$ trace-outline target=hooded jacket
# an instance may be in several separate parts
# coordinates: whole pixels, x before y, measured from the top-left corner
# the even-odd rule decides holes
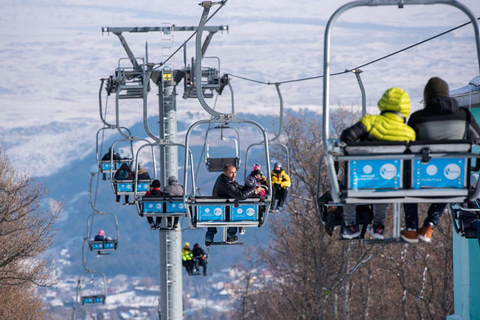
[[[213,188],[212,195],[213,197],[228,198],[233,198],[239,200],[244,200],[248,198],[251,198],[255,196],[255,188],[251,187],[252,188],[244,187],[240,186],[236,181],[232,181],[229,177],[222,173],[217,179]]]
[[[390,141],[410,141],[415,140],[416,136],[415,131],[409,126],[404,123],[410,112],[410,100],[408,94],[403,90],[399,88],[389,88],[378,102],[378,107],[381,112],[381,115],[366,115],[360,119],[360,121],[343,131],[339,140],[346,142],[383,140]]]
[[[172,182],[167,186],[165,188],[165,193],[170,196],[183,196],[184,191],[182,186],[177,182]]]
[[[417,134],[417,139],[422,140],[450,140],[475,139],[480,137],[480,128],[467,108],[460,108],[456,100],[452,98],[443,96],[438,96],[428,100],[425,108],[413,113],[407,123],[414,129]]]

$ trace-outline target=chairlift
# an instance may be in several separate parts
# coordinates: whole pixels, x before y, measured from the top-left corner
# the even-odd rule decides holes
[[[243,200],[216,198],[209,196],[196,196],[196,188],[193,188],[193,194],[185,195],[186,210],[189,221],[192,228],[205,227],[260,227],[264,225],[267,220],[270,206],[270,198],[268,194],[263,198],[251,198]],[[194,129],[203,124],[210,124],[221,123],[227,125],[231,123],[251,124],[258,127],[262,131],[265,151],[265,161],[269,170],[269,164],[268,143],[267,134],[261,125],[254,121],[241,119],[233,115],[225,116],[221,115],[209,120],[200,120],[193,124],[188,130],[186,134],[185,147],[189,149],[190,135]],[[184,186],[187,187],[188,165],[193,166],[193,161],[190,161],[186,155],[185,161],[184,182]],[[271,183],[269,176],[268,178],[269,183]],[[221,244],[225,244],[224,240]]]
[[[132,155],[132,161],[128,163],[125,162],[131,169],[134,161],[135,161],[135,168],[137,168],[134,179],[115,179],[115,175],[111,174],[111,184],[113,193],[117,196],[129,196],[142,195],[146,193],[149,189],[150,183],[150,179],[142,180],[137,180],[138,174],[138,159],[133,159]],[[144,139],[139,139],[136,138],[132,139],[127,139],[117,140],[112,146],[112,150],[118,142],[123,141],[139,141],[143,141],[147,143],[145,144],[150,144],[148,140]],[[155,166],[155,156],[152,150],[152,160]],[[119,167],[117,171],[121,168]]]
[[[119,241],[119,233],[118,222],[117,218],[113,213],[103,212],[94,212],[88,217],[87,222],[87,239],[90,252],[91,251],[96,251],[100,255],[108,255],[110,251],[118,250],[117,249]],[[101,216],[110,216],[114,220],[115,226],[115,237],[107,237],[103,240],[95,240],[94,235],[94,230],[97,230],[93,227],[95,222],[95,218],[99,218]]]
[[[85,306],[92,305],[105,304],[107,294],[106,285],[106,279],[105,274],[99,271],[85,270],[84,274],[81,277],[78,285],[79,287],[79,296],[76,298],[80,298],[80,303]]]
[[[133,158],[120,159],[116,159],[114,151],[115,151],[113,146],[109,148],[110,157],[106,160],[103,160],[103,155],[100,154],[100,144],[99,137],[102,132],[103,134],[105,130],[114,129],[116,130],[116,127],[104,127],[97,131],[96,140],[96,156],[97,164],[101,173],[108,175],[111,178],[115,173],[120,166],[124,163],[130,164],[132,162]],[[133,140],[124,139],[120,141],[128,141],[130,144],[131,155],[133,155]],[[121,129],[128,133],[128,136],[131,136],[130,129],[123,127]]]
[[[170,196],[166,195],[156,196],[143,196],[144,192],[140,193],[135,189],[134,196],[138,213],[142,217],[182,217],[186,215],[184,196]],[[184,145],[173,143],[167,140],[162,140],[158,142],[146,144],[140,147],[137,152],[137,160],[139,154],[143,148],[150,147],[152,148],[152,153],[154,147],[164,148],[171,147],[185,147]],[[184,149],[189,151],[185,153],[190,157],[193,164],[192,152],[188,149]],[[191,178],[194,177],[193,165],[191,168]],[[186,192],[186,187],[183,191]],[[155,175],[156,177],[156,170]],[[193,184],[193,178],[192,179]]]
[[[330,117],[329,102],[330,70],[330,46],[331,30],[336,19],[344,12],[352,8],[363,6],[381,6],[394,5],[401,8],[405,5],[424,4],[448,4],[458,8],[468,16],[473,25],[476,39],[477,55],[480,62],[480,46],[478,26],[475,17],[467,7],[457,1],[413,0],[407,3],[390,0],[365,0],[351,2],[344,5],[335,12],[330,19],[325,30],[324,52],[323,103],[323,143],[325,160],[334,201],[338,203],[393,203],[397,208],[402,203],[443,203],[462,202],[475,199],[480,192],[479,186],[474,190],[469,190],[469,180],[470,172],[478,168],[472,168],[472,159],[478,158],[480,154],[472,151],[472,145],[478,145],[478,141],[416,141],[409,143],[388,142],[384,141],[346,143],[330,138],[331,132],[329,126]],[[345,186],[339,186],[339,178],[334,167],[340,163],[346,163],[346,181]],[[436,184],[431,183],[431,175],[435,171]],[[394,238],[399,238],[399,220],[398,222],[398,234],[394,229]],[[452,175],[457,176],[454,180]]]
[[[207,129],[205,136],[205,145],[206,149],[205,154],[205,163],[209,172],[223,172],[223,167],[227,164],[234,164],[238,169],[240,166],[240,136],[237,128],[227,126],[229,125],[222,124],[211,128]],[[232,141],[234,144],[235,154],[228,154],[231,156],[223,157],[215,157],[210,155],[210,146],[208,138],[210,133],[215,130],[220,130],[220,139],[223,141]],[[225,137],[224,131],[228,131],[226,130],[234,131],[236,137],[230,138]],[[222,155],[225,153],[225,145],[220,148],[223,150]]]
[[[118,221],[116,216],[112,213],[102,211],[96,208],[94,203],[93,196],[93,182],[96,174],[97,173],[93,172],[90,182],[90,204],[94,212],[87,218],[87,236],[83,239],[88,242],[88,246],[90,251],[97,251],[99,255],[104,255],[109,254],[109,251],[116,250],[118,246],[119,238],[119,234]],[[95,240],[93,234],[94,230],[96,230],[93,226],[95,222],[95,218],[105,217],[106,216],[112,217],[111,221],[114,220],[115,232],[115,237],[108,237],[103,240]],[[112,228],[107,228],[103,225],[100,229],[110,229]]]

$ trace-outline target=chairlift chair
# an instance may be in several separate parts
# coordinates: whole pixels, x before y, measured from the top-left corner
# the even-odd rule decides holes
[[[182,217],[186,215],[184,196],[169,196],[165,195],[157,196],[144,196],[144,192],[140,193],[135,189],[134,195],[138,213],[142,217]],[[155,147],[163,148],[170,147],[181,147],[185,148],[185,146],[177,143],[172,143],[167,140],[146,144],[140,147],[137,152],[137,160],[139,154],[143,148],[150,147],[153,149]],[[190,158],[193,164],[192,152],[189,149],[186,153]],[[191,177],[194,177],[193,166],[191,168]],[[185,188],[183,192],[187,192]],[[156,171],[155,176],[156,178]]]
[[[204,160],[206,165],[209,172],[223,172],[223,167],[227,164],[234,164],[238,169],[240,166],[240,136],[237,128],[226,126],[228,125],[222,125],[216,126],[208,129],[205,135],[205,143],[206,149],[205,156]],[[228,157],[216,157],[210,156],[210,146],[208,138],[210,133],[214,130],[220,130],[220,139],[223,141],[233,141],[235,148],[235,155]],[[235,131],[235,138],[227,138],[223,135],[225,130]]]
[[[144,180],[137,180],[138,170],[136,170],[134,179],[127,179],[123,180],[117,179],[116,180],[113,174],[111,174],[111,183],[113,192],[117,196],[124,196],[126,195],[134,197],[136,194],[141,195],[145,194],[149,189],[150,183],[150,179]],[[143,141],[149,144],[148,140],[144,139],[138,139],[133,137],[132,139],[127,139],[117,140],[112,146],[112,150],[119,141],[137,141]],[[129,167],[131,168],[134,160],[135,162],[135,168],[138,168],[138,159],[134,159],[132,154],[132,161],[128,163]],[[152,151],[152,158],[155,164],[155,157]],[[116,170],[118,171],[120,167]]]
[[[119,233],[118,222],[117,217],[113,213],[105,212],[94,212],[88,217],[87,222],[87,239],[90,252],[91,251],[95,251],[99,253],[97,254],[103,255],[107,255],[111,251],[117,250],[118,245],[119,241]],[[115,237],[105,238],[105,240],[94,240],[94,236],[93,231],[94,230],[93,226],[95,222],[95,217],[99,217],[101,216],[111,216],[115,223]]]
[[[105,304],[106,300],[107,293],[106,286],[106,279],[105,274],[99,271],[85,270],[84,274],[81,277],[79,283],[79,293],[80,303],[85,306],[92,305]]]
[[[100,152],[100,146],[101,142],[99,141],[99,137],[101,133],[105,133],[103,131],[112,129],[117,130],[117,127],[105,127],[97,130],[96,141],[96,154],[97,164],[100,172],[106,174],[111,178],[115,173],[122,163],[130,164],[133,159],[124,159],[118,160],[114,159],[114,146],[110,147],[110,160],[102,160],[103,156]],[[131,134],[129,128],[122,127],[121,129],[128,133],[129,137]],[[130,147],[131,153],[133,156],[133,145],[130,139]],[[129,141],[124,139],[123,139],[119,141]]]
[[[457,1],[413,0],[406,3],[390,0],[362,0],[348,3],[339,8],[330,18],[325,29],[324,46],[323,109],[323,143],[325,160],[331,186],[332,196],[336,203],[393,203],[399,208],[400,203],[410,203],[463,202],[474,199],[479,195],[480,188],[477,184],[476,190],[469,191],[469,177],[472,170],[471,159],[479,158],[480,154],[472,151],[472,145],[478,145],[478,141],[417,141],[409,143],[397,143],[381,141],[371,143],[361,142],[346,144],[330,138],[331,132],[329,126],[330,117],[329,113],[330,59],[330,46],[331,30],[336,19],[344,12],[352,8],[364,6],[381,6],[394,5],[401,8],[405,5],[424,4],[448,4],[458,8],[468,16],[473,25],[476,39],[477,56],[480,62],[480,46],[478,26],[475,17],[467,7]],[[347,177],[345,186],[339,186],[335,165],[340,162],[345,162],[347,166]],[[440,178],[441,182],[431,185],[431,174],[436,169],[435,179]],[[399,237],[399,231],[394,233],[394,237]],[[448,177],[439,173],[447,172]],[[449,179],[457,174],[457,179]]]
[[[260,227],[264,225],[267,220],[270,206],[270,195],[263,198],[251,198],[244,200],[227,199],[208,196],[198,196],[196,193],[196,188],[193,188],[193,194],[185,195],[185,200],[187,216],[190,224],[192,228],[205,227],[221,227],[225,228],[232,227]],[[263,135],[265,148],[265,161],[267,164],[267,170],[270,169],[269,161],[268,144],[267,134],[261,125],[254,121],[241,119],[233,115],[221,115],[209,120],[201,120],[196,122],[188,129],[185,140],[185,147],[189,149],[190,135],[194,129],[203,124],[208,124],[221,123],[226,124],[230,123],[251,124],[258,127],[261,131]],[[189,162],[187,156],[185,160],[184,186],[187,187],[188,165],[193,166],[193,161]],[[271,183],[269,176],[268,178],[269,183]],[[221,244],[226,244],[224,240]]]

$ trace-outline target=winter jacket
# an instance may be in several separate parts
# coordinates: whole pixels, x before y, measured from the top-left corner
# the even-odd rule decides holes
[[[440,96],[429,100],[424,109],[418,111],[412,114],[408,123],[416,132],[418,140],[448,140],[475,139],[480,137],[480,128],[470,111],[465,108],[460,108],[456,100],[452,98]]]
[[[184,191],[182,186],[177,182],[172,182],[172,183],[167,186],[166,186],[164,190],[167,195],[172,196],[183,196]]]
[[[165,194],[158,188],[154,188],[149,190],[145,193],[144,197],[145,196],[161,196]]]
[[[192,253],[190,249],[187,249],[183,248],[182,251],[182,260],[184,261],[193,260],[193,257]]]
[[[274,185],[279,184],[281,188],[286,188],[290,187],[291,183],[291,181],[287,173],[281,168],[279,172],[276,172],[274,169],[271,173],[271,181],[273,186],[276,186]]]
[[[267,185],[268,183],[267,179],[266,178],[260,170],[254,170],[248,175],[254,177],[257,183],[257,185]]]
[[[346,142],[383,140],[388,141],[413,141],[416,137],[415,131],[409,126],[405,124],[405,120],[408,116],[410,112],[410,100],[406,92],[399,88],[389,88],[378,102],[378,107],[381,112],[381,115],[366,115],[357,123],[343,131],[339,140]]]
[[[204,259],[205,255],[205,253],[203,249],[199,247],[197,248],[195,248],[192,250],[193,258],[200,257],[203,259]]]
[[[133,172],[132,172],[130,168],[127,164],[123,163],[119,169],[120,170],[117,170],[114,176],[115,179],[118,180],[133,180],[134,178]]]
[[[213,188],[212,195],[213,197],[228,198],[233,198],[239,200],[244,200],[248,198],[251,198],[255,196],[255,188],[242,187],[235,181],[230,180],[226,175],[222,173],[217,179]]]
[[[138,180],[150,180],[150,177],[146,169],[139,169],[138,172]]]

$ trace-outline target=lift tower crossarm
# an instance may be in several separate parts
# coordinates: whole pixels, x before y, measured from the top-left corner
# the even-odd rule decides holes
[[[140,71],[143,69],[141,67],[137,62],[125,39],[122,34],[124,32],[135,33],[158,32],[162,32],[169,33],[173,31],[197,31],[198,27],[194,26],[179,26],[181,27],[173,26],[166,26],[164,27],[102,27],[102,33],[107,32],[107,33],[111,32],[117,35],[127,54],[135,70]],[[228,31],[228,25],[222,25],[220,26],[212,26],[204,27],[204,31],[205,30],[209,32],[204,44],[203,53],[205,52],[212,37],[215,32],[222,31]]]
[[[102,27],[102,32],[111,32],[118,35],[124,32],[136,33],[147,32],[161,32],[184,31],[197,31],[198,27],[196,26],[166,26],[164,27]],[[220,26],[205,26],[203,30],[210,32],[224,31],[228,31],[228,25],[222,25]]]

